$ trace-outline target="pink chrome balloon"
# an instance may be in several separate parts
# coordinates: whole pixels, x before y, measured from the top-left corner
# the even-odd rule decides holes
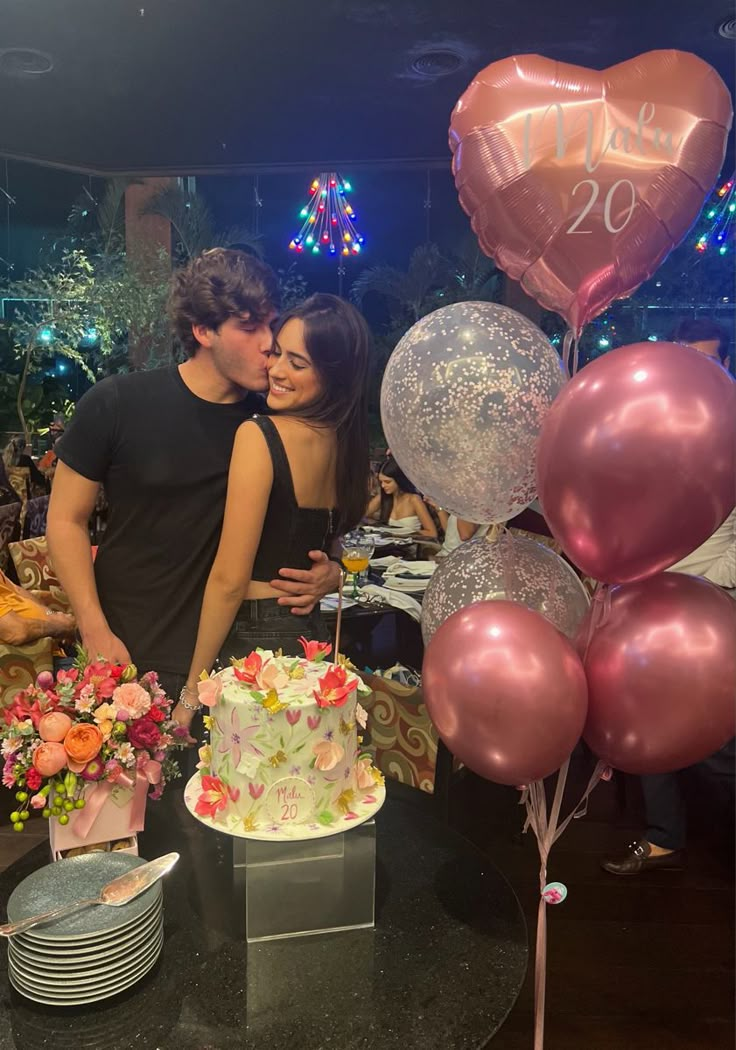
[[[470,217],[482,250],[545,307],[559,312],[576,332],[617,298],[630,296],[685,236],[722,167],[733,110],[728,89],[713,68],[693,54],[670,50],[651,51],[601,72],[525,54],[495,62],[481,71],[458,101],[451,118],[450,135],[455,180],[461,205]]]
[[[664,570],[698,547],[718,528],[736,504],[736,382],[717,362],[691,348],[665,343],[642,343],[614,350],[586,366],[559,394],[543,422],[537,457],[537,487],[545,518],[565,553],[588,577],[611,583],[629,583]]]
[[[429,714],[446,746],[473,771],[497,783],[517,786],[553,774],[569,756],[581,734],[586,716],[586,682],[581,663],[571,643],[540,615],[513,601],[478,602],[453,614],[435,633],[425,653],[422,683]]]
[[[720,749],[736,733],[736,602],[718,587],[700,578],[667,572],[641,582],[613,588],[609,613],[593,633],[585,661],[589,692],[588,718],[583,736],[595,754],[615,768],[634,774],[671,772],[696,763]],[[596,615],[594,603],[577,636],[580,652],[584,652],[592,615]]]

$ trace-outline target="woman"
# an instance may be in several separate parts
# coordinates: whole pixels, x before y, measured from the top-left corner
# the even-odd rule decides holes
[[[366,510],[366,516],[390,525],[407,529],[419,537],[427,539],[437,539],[437,529],[423,501],[394,459],[390,458],[380,467],[379,480],[382,492],[371,499]]]
[[[257,647],[281,648],[288,655],[301,653],[298,638],[324,640],[328,633],[318,611],[306,617],[294,617],[289,608],[278,604],[279,593],[269,586],[283,563],[309,569],[309,550],[329,551],[334,537],[352,528],[361,518],[366,501],[369,471],[367,410],[365,397],[370,338],[366,323],[355,308],[335,296],[317,293],[286,315],[277,331],[269,362],[268,408],[274,415],[254,417],[239,428],[234,444],[220,545],[204,593],[197,639],[187,682],[174,714],[179,722],[188,726],[199,705],[196,684],[203,670],[209,673],[218,655],[222,663],[247,655]]]

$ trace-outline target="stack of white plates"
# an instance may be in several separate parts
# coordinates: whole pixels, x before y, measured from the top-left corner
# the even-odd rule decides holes
[[[162,887],[160,880],[142,895],[123,906],[92,905],[58,921],[35,927],[8,940],[9,979],[16,990],[34,1002],[57,1006],[69,1006],[90,1003],[116,995],[139,981],[157,962],[163,943]],[[7,903],[8,921],[14,922],[81,900],[96,897],[107,882],[146,862],[140,858],[117,852],[87,854],[51,864],[33,873],[14,890]]]

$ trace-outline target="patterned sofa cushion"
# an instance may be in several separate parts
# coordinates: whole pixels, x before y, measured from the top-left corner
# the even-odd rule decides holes
[[[438,743],[438,735],[430,720],[420,689],[403,685],[372,674],[360,673],[363,680],[373,692],[370,698],[360,700],[369,714],[368,725],[371,746],[375,749],[375,763],[384,775],[429,793],[434,793]]]
[[[11,543],[9,548],[20,585],[28,590],[49,592],[50,600],[45,603],[60,611],[71,612],[70,603],[56,576],[49,558],[47,542],[45,536]]]
[[[17,693],[31,685],[42,671],[53,671],[53,641],[47,637],[21,647],[0,645],[0,707],[11,703]]]
[[[16,502],[0,506],[0,571],[4,572],[8,569],[9,553],[9,545],[12,541],[17,540],[20,534],[20,526],[21,504]]]

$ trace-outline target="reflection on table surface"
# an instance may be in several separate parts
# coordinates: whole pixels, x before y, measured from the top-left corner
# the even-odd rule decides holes
[[[148,859],[176,848],[182,859],[165,881],[165,945],[160,964],[132,991],[93,1008],[57,1010],[33,1006],[8,988],[3,953],[0,976],[0,1046],[27,1050],[35,1047],[158,1050],[319,1050],[325,1046],[348,1050],[404,1050],[408,1047],[478,1050],[499,1029],[518,994],[527,966],[527,931],[517,899],[502,875],[472,847],[442,825],[407,788],[391,783],[388,801],[376,819],[378,835],[376,929],[247,945],[233,933],[232,841],[190,819],[175,788],[148,809],[146,830],[141,837],[141,854]],[[0,876],[0,898],[6,899],[10,888],[46,861],[46,848],[40,845]],[[59,970],[49,980],[64,980]]]

